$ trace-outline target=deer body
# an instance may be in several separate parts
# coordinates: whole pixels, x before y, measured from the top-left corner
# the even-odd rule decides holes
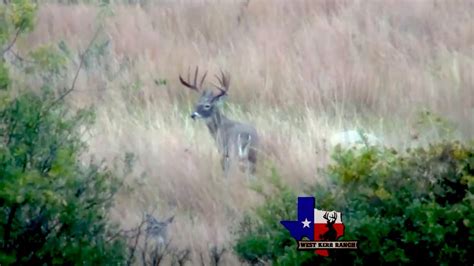
[[[226,95],[229,85],[229,80],[223,73],[221,78],[217,77],[221,85],[217,87],[221,92],[215,96],[210,90],[203,90],[200,98],[196,104],[195,110],[191,115],[192,119],[200,118],[204,120],[208,128],[211,135],[214,139],[217,145],[218,150],[221,156],[221,164],[226,176],[232,163],[237,163],[240,169],[252,174],[256,171],[258,136],[256,129],[250,125],[232,120],[223,115],[219,109],[218,104],[222,96]],[[180,76],[180,80],[183,85],[194,90],[199,91],[205,78],[206,73],[201,80],[200,87],[196,82],[198,70],[196,69],[194,80],[194,84],[191,84],[188,76],[188,81],[184,81]]]
[[[256,147],[258,143],[258,136],[255,128],[249,125],[228,119],[228,118],[221,114],[219,110],[215,110],[212,116],[206,120],[206,124],[212,136],[216,142],[218,150],[222,157],[221,161],[222,167],[226,173],[229,169],[231,162],[238,162],[241,169],[253,173],[255,172],[256,160]]]

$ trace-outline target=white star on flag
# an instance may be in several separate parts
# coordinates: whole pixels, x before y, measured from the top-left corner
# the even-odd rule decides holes
[[[307,227],[310,228],[310,225],[311,221],[308,221],[308,219],[306,217],[304,221],[302,221],[303,225],[303,228]]]

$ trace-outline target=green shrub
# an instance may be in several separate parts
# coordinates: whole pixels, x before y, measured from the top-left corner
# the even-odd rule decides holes
[[[2,61],[4,60],[0,60],[0,90],[6,90],[8,87],[10,83],[10,80],[8,68],[6,67],[4,62]]]
[[[340,187],[340,192],[343,196],[339,206],[345,210],[346,224],[346,239],[356,239],[360,241],[360,250],[357,254],[358,259],[366,263],[384,263],[395,262],[439,264],[472,264],[473,258],[468,251],[474,248],[473,214],[474,150],[472,146],[465,146],[457,142],[444,142],[437,144],[433,144],[426,148],[410,150],[405,154],[398,154],[392,150],[369,149],[359,156],[355,156],[353,151],[342,151],[334,157],[336,164],[328,168],[328,173]],[[355,259],[355,253],[346,255]]]
[[[120,180],[109,170],[94,162],[84,163],[80,157],[86,148],[81,138],[81,131],[93,122],[93,112],[85,110],[73,111],[53,89],[47,89],[65,66],[65,60],[52,49],[41,48],[37,51],[31,53],[29,59],[45,79],[43,89],[38,93],[39,88],[20,88],[22,74],[28,74],[27,69],[17,68],[14,81],[9,75],[10,62],[5,59],[20,34],[31,30],[34,24],[36,5],[27,0],[14,0],[9,4],[0,6],[0,44],[2,48],[2,58],[0,62],[0,265],[104,265],[125,264],[126,251],[125,242],[117,226],[110,223],[107,216],[112,205],[113,198],[120,185]]]
[[[258,187],[257,190],[264,198],[264,204],[256,209],[255,213],[248,213],[241,222],[236,233],[238,240],[234,248],[240,258],[252,264],[262,263],[266,261],[271,261],[276,265],[302,264],[306,262],[314,256],[310,253],[304,253],[296,251],[296,243],[287,230],[282,227],[280,221],[285,219],[296,217],[296,210],[297,196],[280,182],[280,178],[274,170],[270,180],[276,190],[268,194]]]
[[[473,263],[474,238],[473,219],[474,149],[472,145],[466,145],[456,142],[444,142],[400,153],[394,150],[374,147],[361,150],[337,150],[333,156],[334,162],[323,171],[331,181],[330,187],[312,189],[309,193],[315,195],[317,208],[342,211],[346,234],[340,239],[359,240],[359,251],[333,251],[328,258],[316,257],[310,252],[298,252],[297,258],[308,256],[304,261],[309,263],[340,263],[376,265],[381,264],[410,264],[449,265],[453,264],[468,265]],[[285,233],[283,226],[270,226],[271,223],[278,223],[281,217],[288,219],[295,217],[296,196],[280,191],[272,197],[278,205],[269,205],[268,198],[263,207],[270,214],[278,211],[279,205],[289,204],[287,213],[281,213],[272,220],[265,219],[259,212],[253,215],[253,231],[238,235],[237,252],[242,259],[254,263],[260,260],[277,262],[289,254],[281,251],[287,248],[295,251],[295,241],[291,240],[288,244],[270,236]],[[252,259],[244,255],[251,251],[250,240],[265,247],[266,252]],[[279,246],[278,253],[270,248]],[[300,259],[291,264],[302,264]],[[260,231],[267,233],[256,233]]]
[[[120,238],[113,238],[118,232],[117,228],[108,223],[107,215],[113,195],[118,188],[119,182],[111,173],[93,162],[86,164],[81,163],[79,156],[84,148],[78,132],[78,127],[83,126],[91,121],[91,113],[83,111],[72,114],[64,104],[51,105],[53,95],[45,92],[40,96],[33,93],[26,93],[12,100],[0,110],[0,207],[0,265],[7,265],[11,263],[36,265],[51,264],[118,264],[124,260],[124,244]]]

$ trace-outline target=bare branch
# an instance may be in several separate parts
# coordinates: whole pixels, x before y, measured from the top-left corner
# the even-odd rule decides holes
[[[173,259],[174,264],[180,265],[184,265],[187,261],[190,261],[191,254],[191,250],[188,248],[189,249],[179,250],[174,250],[173,252],[173,256],[172,261]]]
[[[11,49],[17,40],[17,39],[21,32],[21,28],[17,30],[13,39],[7,46],[7,47],[3,49],[2,54],[2,56]]]
[[[223,255],[227,250],[225,247],[219,248],[217,246],[213,246],[210,250],[210,256],[212,265],[216,265],[215,266],[219,265],[219,264],[222,259]]]
[[[136,228],[131,231],[137,231],[137,233],[136,233],[133,246],[131,246],[130,250],[130,254],[128,259],[127,261],[127,265],[132,265],[133,259],[134,259],[136,250],[138,246],[139,239],[143,230],[142,231],[142,227],[146,224],[146,220],[143,216],[142,220],[137,228]]]
[[[15,50],[11,49],[8,51],[17,59],[22,62],[28,63],[32,64],[35,63],[37,63],[33,60],[26,59],[17,52]]]
[[[88,53],[93,43],[94,43],[98,36],[102,28],[100,27],[99,27],[94,34],[87,47],[85,51],[81,54],[80,59],[79,65],[76,71],[71,87],[67,90],[61,95],[51,104],[54,105],[61,101],[69,94],[74,90],[80,71],[84,63],[86,54]]]

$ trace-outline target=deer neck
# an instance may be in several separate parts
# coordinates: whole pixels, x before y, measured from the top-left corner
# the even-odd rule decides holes
[[[215,138],[216,138],[220,129],[224,123],[224,122],[228,120],[221,112],[217,109],[210,118],[206,120],[206,124],[209,130],[211,135]]]

